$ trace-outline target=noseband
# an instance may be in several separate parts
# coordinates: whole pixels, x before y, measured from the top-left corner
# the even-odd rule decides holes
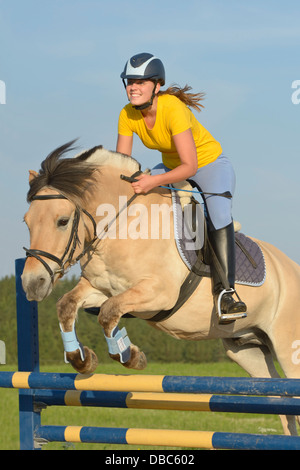
[[[80,218],[80,210],[76,207],[74,215],[71,233],[64,252],[60,259],[51,253],[36,249],[30,249],[23,247],[26,252],[26,257],[33,257],[41,262],[51,277],[51,281],[53,284],[55,275],[59,273],[61,278],[67,271],[66,264],[70,267],[83,257],[97,239],[96,223],[92,216],[85,209],[81,209],[83,213],[89,217],[93,224],[94,234],[92,241],[88,243],[80,255],[73,260],[74,253],[77,247],[80,243],[78,236],[78,229]],[[31,199],[33,200],[68,199],[60,193],[55,195],[45,195],[35,196]],[[41,256],[49,259],[58,264],[59,268],[53,271],[49,265]]]

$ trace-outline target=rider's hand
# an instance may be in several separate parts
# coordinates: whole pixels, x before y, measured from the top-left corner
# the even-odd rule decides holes
[[[157,184],[154,176],[143,174],[137,177],[137,182],[132,183],[132,186],[136,194],[146,194],[150,191],[157,186]]]

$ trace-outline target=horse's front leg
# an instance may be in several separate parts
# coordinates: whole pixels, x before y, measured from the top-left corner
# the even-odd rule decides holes
[[[174,300],[172,304],[172,298],[165,295],[158,286],[160,284],[152,280],[144,280],[134,287],[129,289],[123,293],[110,298],[103,303],[98,318],[99,322],[103,328],[107,343],[108,343],[109,354],[111,358],[120,362],[126,367],[140,370],[145,368],[147,364],[146,356],[138,347],[130,342],[125,327],[120,332],[118,325],[121,318],[125,313],[144,312],[148,312],[155,311],[171,307],[176,300],[176,294]]]
[[[106,298],[100,292],[93,288],[87,280],[83,278],[81,278],[78,284],[69,292],[64,295],[57,303],[57,312],[60,325],[61,334],[64,346],[65,356],[65,360],[70,363],[79,373],[90,373],[94,371],[98,364],[98,360],[94,351],[87,347],[82,345],[78,339],[76,332],[75,325],[78,309],[83,306],[96,305],[100,305]]]

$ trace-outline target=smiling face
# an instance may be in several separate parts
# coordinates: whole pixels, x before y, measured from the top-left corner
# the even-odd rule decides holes
[[[150,101],[152,96],[154,84],[151,80],[133,79],[128,79],[126,90],[128,98],[130,102],[133,106],[140,106]],[[156,86],[155,93],[157,94],[160,88],[159,82]]]

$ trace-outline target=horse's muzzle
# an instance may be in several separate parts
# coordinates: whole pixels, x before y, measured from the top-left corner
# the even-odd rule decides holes
[[[40,301],[44,299],[51,293],[53,286],[52,278],[49,273],[44,267],[44,266],[33,258],[28,258],[26,261],[23,272],[21,277],[23,289],[26,295],[28,301]]]

